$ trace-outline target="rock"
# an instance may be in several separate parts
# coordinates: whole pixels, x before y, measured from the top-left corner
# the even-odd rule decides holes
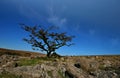
[[[65,71],[65,77],[68,78],[78,78],[74,76],[71,72],[67,71]]]
[[[98,69],[99,67],[99,63],[94,59],[81,58],[79,61],[81,68],[86,71],[94,71]]]
[[[64,59],[66,58],[62,57],[59,59],[63,62],[66,60]]]
[[[45,67],[40,67],[42,66],[38,64],[34,66],[33,69],[36,70],[41,70],[39,69],[43,68]]]
[[[0,68],[0,75],[3,71],[2,68]]]
[[[90,77],[99,78],[119,78],[119,76],[113,71],[109,71],[100,70],[92,72],[88,73],[92,76]]]
[[[119,68],[115,68],[115,64],[113,66],[114,61],[116,61],[116,59],[113,61],[111,62],[108,58],[107,61],[104,57],[104,61],[102,56],[102,61],[97,61],[101,58],[100,55],[98,59],[98,57],[92,57],[91,59],[91,56],[87,57],[73,57],[75,56],[69,57],[65,57],[57,58],[57,60],[42,60],[42,61],[39,59],[37,64],[35,65],[24,66],[20,66],[16,63],[18,63],[20,59],[26,59],[31,60],[30,58],[30,57],[21,57],[9,55],[2,55],[0,58],[0,72],[1,74],[4,70],[10,73],[17,75],[22,78],[120,78],[120,72],[119,63],[117,63],[116,67],[117,66]],[[100,64],[101,66],[102,64],[104,68],[103,69],[99,69]],[[118,58],[118,62],[119,62],[120,59],[120,58]],[[37,58],[33,58],[32,60],[35,59]]]
[[[81,67],[80,63],[77,63],[73,65],[76,67],[79,68],[81,68]]]
[[[104,63],[104,67],[111,67],[111,62],[108,60],[104,60],[103,63]]]
[[[89,72],[90,75],[95,76],[96,76],[96,73],[91,71],[92,72]]]

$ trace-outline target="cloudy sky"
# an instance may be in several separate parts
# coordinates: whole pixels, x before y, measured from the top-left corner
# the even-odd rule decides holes
[[[94,55],[115,54],[120,54],[120,0],[0,0],[0,47],[2,48],[6,48],[24,50],[28,50],[32,51],[31,46],[28,44],[22,41],[22,37],[23,38],[27,36],[26,32],[21,29],[19,25],[19,23],[23,23],[31,26],[36,25],[40,25],[49,26],[54,25],[59,27],[61,31],[66,32],[72,35],[73,35],[77,36],[73,39],[74,45],[70,47],[64,47],[57,50],[58,53],[64,55]]]

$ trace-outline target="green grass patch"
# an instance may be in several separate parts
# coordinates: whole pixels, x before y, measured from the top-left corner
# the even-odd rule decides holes
[[[60,70],[58,70],[58,74],[59,74],[61,78],[66,78]]]
[[[57,58],[53,58],[51,57],[52,58],[44,57],[37,57],[37,59],[39,59],[43,61],[53,61]]]
[[[39,57],[37,58],[27,59],[29,58],[20,59],[18,63],[18,66],[33,66],[37,64],[40,64],[46,61],[54,61],[55,59],[56,58],[51,58],[43,57]]]
[[[19,63],[18,61],[18,66],[29,66],[34,65],[39,63],[41,61],[38,59],[20,59]]]
[[[52,78],[53,78],[53,76],[52,71],[47,71],[48,75]]]
[[[0,78],[21,78],[21,77],[14,74],[12,74],[8,72],[5,71],[0,74]]]
[[[105,70],[106,67],[103,67],[105,66],[101,64],[99,67],[100,68],[98,69]]]

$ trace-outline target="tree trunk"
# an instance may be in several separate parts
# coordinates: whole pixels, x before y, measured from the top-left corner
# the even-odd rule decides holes
[[[51,52],[48,52],[47,55],[47,57],[51,57]]]

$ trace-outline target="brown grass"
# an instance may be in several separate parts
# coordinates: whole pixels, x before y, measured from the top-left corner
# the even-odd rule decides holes
[[[8,49],[0,48],[0,56],[5,54],[10,55],[15,55],[27,57],[35,57],[33,56],[44,57],[45,55],[45,54],[34,52],[26,51],[16,50],[12,50]]]

